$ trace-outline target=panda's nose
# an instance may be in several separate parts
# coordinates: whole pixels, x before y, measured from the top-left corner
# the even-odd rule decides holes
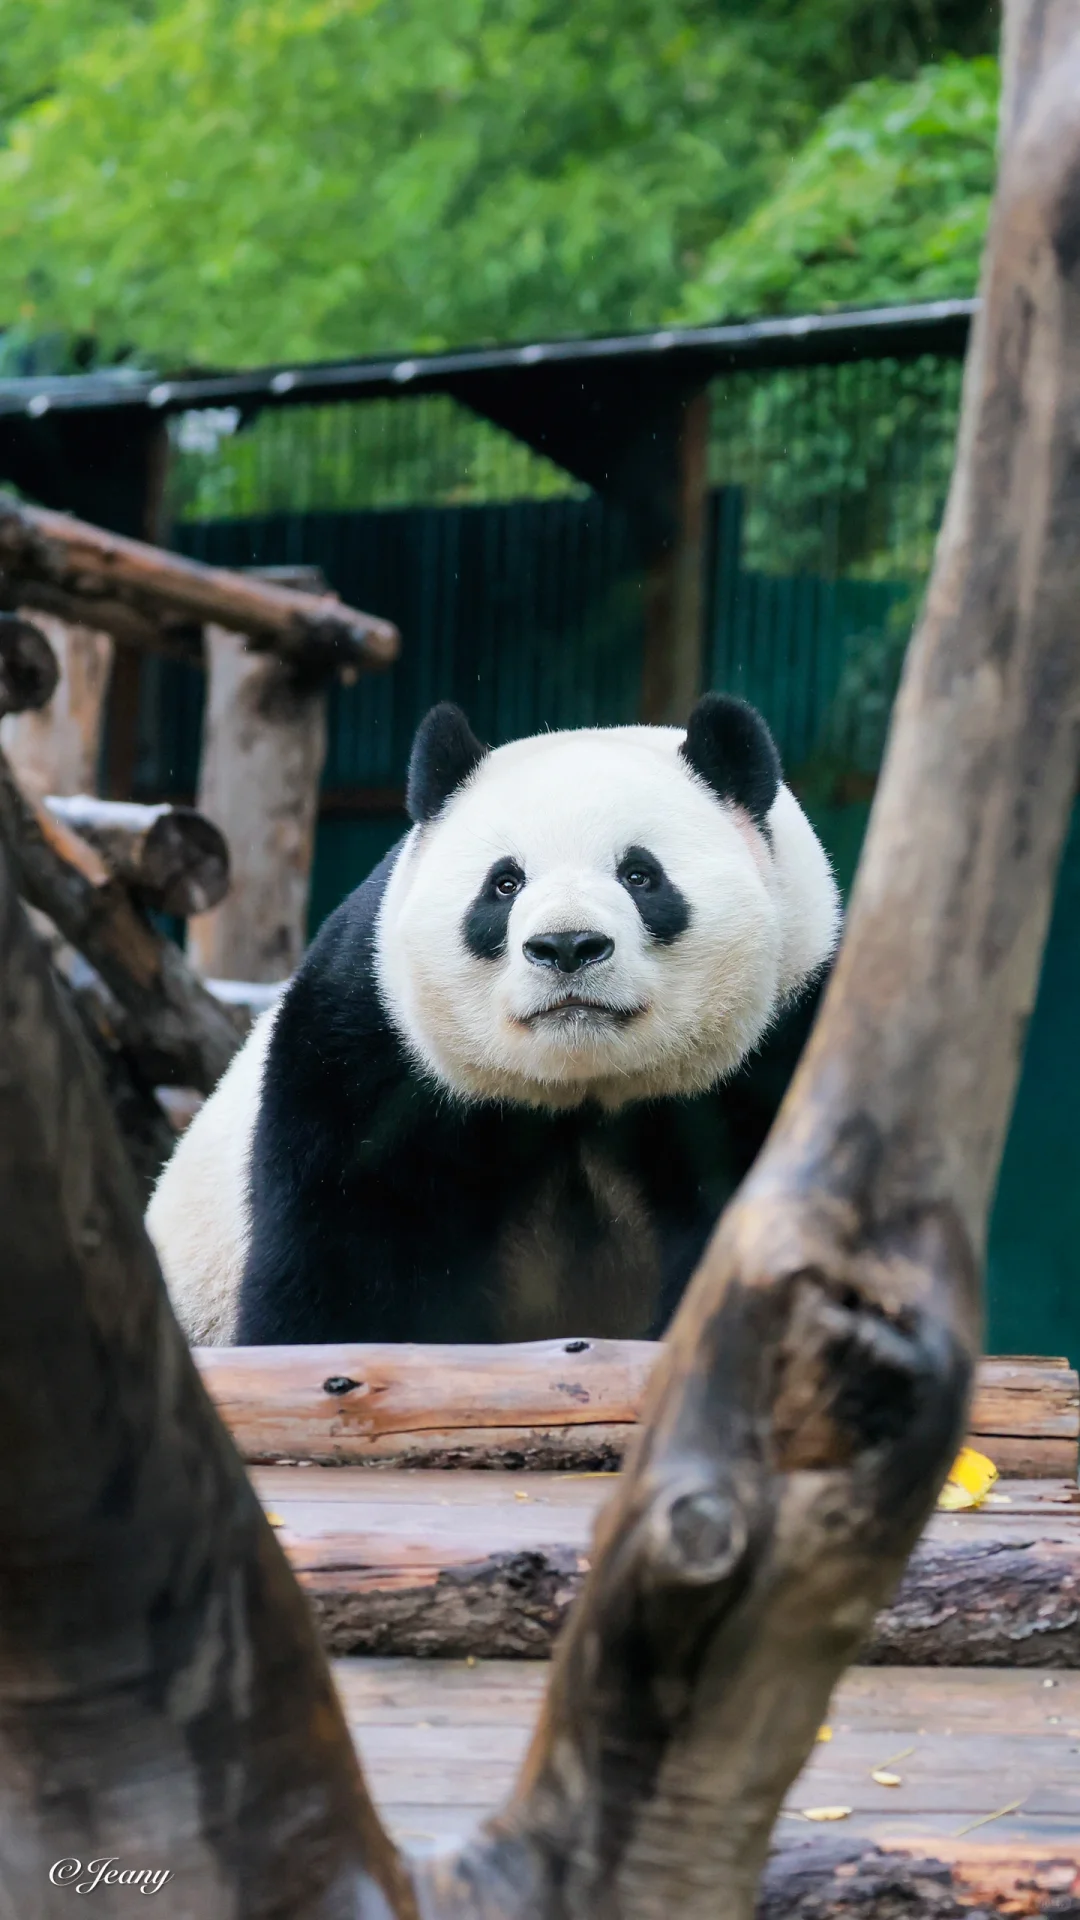
[[[532,936],[523,943],[523,951],[532,964],[570,974],[608,959],[614,951],[614,941],[607,936],[594,930],[578,931],[559,931]]]

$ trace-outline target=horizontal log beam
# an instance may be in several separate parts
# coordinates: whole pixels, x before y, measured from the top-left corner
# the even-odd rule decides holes
[[[758,1893],[756,1920],[787,1920],[794,1914],[808,1920],[895,1920],[899,1913],[911,1920],[971,1920],[972,1914],[1033,1915],[1073,1911],[1080,1884],[1080,1852],[1071,1836],[1060,1840],[1049,1832],[1040,1848],[972,1841],[960,1846],[929,1837],[921,1850],[820,1836],[811,1842],[785,1837],[766,1865]]]
[[[295,1467],[254,1471],[255,1482],[278,1527],[278,1536],[314,1610],[326,1648],[336,1655],[535,1659],[549,1656],[591,1567],[594,1523],[612,1483],[607,1476],[385,1473]],[[1065,1483],[1003,1481],[994,1507],[933,1516],[894,1597],[878,1614],[860,1660],[878,1666],[1080,1669],[1080,1491]]]
[[[348,1346],[201,1349],[196,1355],[205,1381],[248,1462],[307,1460],[328,1464],[604,1469],[617,1465],[639,1416],[658,1346],[636,1341],[565,1340],[490,1347]],[[968,1424],[971,1443],[989,1454],[1004,1474],[1048,1478],[1076,1477],[1080,1428],[1080,1380],[1064,1362],[1028,1358],[982,1360]]]
[[[399,637],[393,623],[348,607],[333,595],[311,595],[252,575],[215,568],[103,530],[76,519],[0,496],[0,568],[9,596],[107,632],[125,644],[190,652],[191,630],[212,622],[244,635],[251,650],[271,652],[305,674],[342,672],[347,678],[362,669],[386,666],[398,655]]]
[[[151,806],[82,794],[69,797],[48,796],[45,803],[50,814],[100,852],[111,874],[125,883],[143,904],[163,913],[184,918],[206,911],[222,901],[229,888],[229,849],[223,833],[207,816],[191,808],[163,804]]]

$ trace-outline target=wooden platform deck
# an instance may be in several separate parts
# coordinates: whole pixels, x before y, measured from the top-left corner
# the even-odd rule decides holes
[[[594,1515],[613,1485],[609,1474],[381,1469],[295,1465],[251,1469],[259,1494],[280,1525],[279,1536],[313,1604],[326,1644],[333,1653],[434,1657],[531,1658],[546,1656],[587,1571]],[[868,1654],[870,1661],[906,1665],[1080,1668],[1080,1490],[1073,1482],[1001,1481],[981,1511],[935,1515],[892,1606],[880,1616]]]
[[[861,1912],[946,1914],[978,1907],[1013,1913],[1080,1914],[1080,1673],[859,1668],[841,1682],[829,1714],[830,1740],[817,1746],[780,1816],[765,1901],[802,1914],[854,1906]],[[396,1838],[415,1852],[460,1841],[510,1793],[548,1675],[545,1663],[353,1659],[334,1664],[339,1690],[375,1796]],[[806,1818],[807,1809],[850,1808],[844,1819],[824,1826]],[[899,1778],[897,1786],[878,1785],[872,1774],[883,1769]]]

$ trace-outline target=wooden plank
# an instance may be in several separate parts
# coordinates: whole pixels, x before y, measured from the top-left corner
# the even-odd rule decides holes
[[[588,1570],[595,1517],[612,1486],[611,1476],[477,1471],[327,1469],[308,1465],[253,1469],[253,1479],[318,1618],[325,1643],[332,1652],[435,1657],[535,1658],[547,1655]],[[897,1666],[1080,1667],[1080,1491],[1074,1484],[1006,1481],[979,1512],[934,1515],[891,1606],[880,1613],[867,1649],[867,1661]]]
[[[856,1668],[841,1681],[829,1713],[830,1741],[818,1745],[791,1792],[777,1830],[758,1914],[831,1915],[847,1912],[925,1913],[959,1919],[974,1906],[1005,1913],[1074,1912],[1080,1877],[1080,1675],[1048,1672]],[[460,1840],[507,1798],[524,1755],[548,1677],[541,1663],[370,1659],[335,1662],[337,1688],[379,1806],[397,1840],[415,1851]],[[805,1809],[841,1805],[853,1810],[843,1823],[823,1828],[805,1819]],[[884,1788],[871,1777],[885,1762],[902,1784]]]
[[[308,1459],[319,1463],[598,1469],[617,1465],[640,1409],[657,1346],[651,1342],[568,1339],[492,1347],[347,1345],[261,1348],[206,1348],[197,1353],[200,1370],[245,1459],[252,1463]],[[970,1423],[970,1440],[1011,1477],[1075,1478],[1080,1427],[1080,1382],[1064,1362],[1024,1358],[988,1358],[980,1364]]]

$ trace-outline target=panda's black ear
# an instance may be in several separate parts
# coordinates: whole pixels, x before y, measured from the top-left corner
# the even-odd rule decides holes
[[[742,807],[759,825],[764,826],[782,779],[780,757],[765,721],[754,708],[734,696],[710,693],[699,699],[690,716],[685,739],[679,751],[693,770],[708,783],[718,797]]]
[[[407,776],[406,809],[413,823],[422,824],[434,818],[452,794],[482,761],[489,750],[475,737],[464,713],[454,704],[441,703],[430,710],[421,722],[414,737]]]

